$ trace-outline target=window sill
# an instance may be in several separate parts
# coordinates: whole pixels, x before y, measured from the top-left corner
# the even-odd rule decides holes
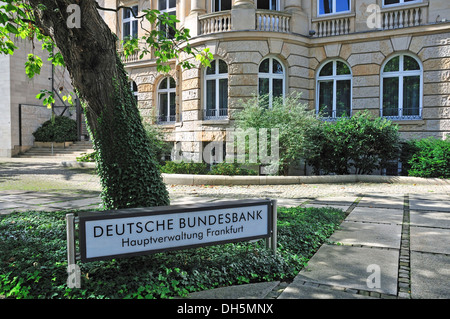
[[[351,18],[356,16],[356,13],[352,12],[347,12],[345,13],[338,13],[325,15],[319,16],[315,18],[311,19],[311,21],[312,23],[326,20],[332,20],[342,18]]]
[[[225,118],[227,119],[203,119],[202,122],[203,125],[228,125],[230,122],[229,118]]]

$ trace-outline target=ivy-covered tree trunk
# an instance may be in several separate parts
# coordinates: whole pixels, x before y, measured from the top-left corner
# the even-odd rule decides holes
[[[94,140],[94,148],[97,152],[98,171],[103,189],[102,196],[105,208],[109,209],[169,205],[168,193],[157,167],[155,157],[143,126],[136,101],[131,91],[127,75],[116,51],[116,38],[99,14],[94,0],[76,1],[81,10],[81,28],[72,28],[67,25],[68,16],[67,9],[75,1],[67,0],[29,0],[35,15],[36,23],[44,34],[51,36],[62,55],[74,86],[84,106],[88,125]]]

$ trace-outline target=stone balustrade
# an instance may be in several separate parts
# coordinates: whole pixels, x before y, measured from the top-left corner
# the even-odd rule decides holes
[[[199,17],[200,31],[200,35],[222,32],[231,31],[231,11],[227,11],[215,12],[210,14],[206,14]]]
[[[329,16],[331,17],[312,19],[312,29],[316,32],[315,36],[318,37],[335,36],[348,34],[354,32],[354,15],[342,15],[337,17],[335,16]]]
[[[418,26],[426,23],[426,18],[427,16],[426,11],[426,7],[422,6],[409,6],[407,7],[400,7],[385,9],[382,12],[382,29],[385,30]]]
[[[256,10],[256,31],[264,31],[281,32],[286,33],[290,32],[290,23],[291,15],[287,13],[277,11],[263,10]]]

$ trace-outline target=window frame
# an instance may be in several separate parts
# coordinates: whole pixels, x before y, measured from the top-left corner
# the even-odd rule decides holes
[[[176,121],[176,102],[177,96],[176,87],[176,83],[175,79],[171,76],[165,76],[159,82],[157,86],[157,124],[174,124]],[[160,104],[161,100],[161,94],[167,94],[167,106],[166,104],[167,112],[166,119],[162,119]],[[174,101],[175,105],[175,112],[173,115],[170,113],[171,97],[170,99],[171,93],[175,93]],[[167,89],[159,89],[163,81],[167,81]],[[175,87],[171,88],[170,85],[170,78],[175,82]],[[172,119],[173,116],[173,121]]]
[[[421,120],[423,115],[423,65],[421,60],[411,54],[405,53],[400,53],[390,56],[382,65],[380,71],[380,117],[393,120]],[[419,97],[419,115],[403,115],[404,82],[404,78],[409,76],[410,77],[415,76],[419,76],[420,80]],[[399,104],[398,107],[398,116],[383,116],[383,110],[384,82],[384,78],[399,78],[398,97]],[[404,57],[406,56],[413,58],[418,64],[421,70],[404,71]],[[399,57],[399,71],[387,72],[383,72],[387,64],[396,57]]]
[[[139,19],[136,19],[132,13],[130,11],[130,17],[128,18],[124,18],[124,13],[125,15],[126,10],[130,10],[128,8],[124,8],[122,14],[122,30],[121,34],[122,36],[122,40],[126,40],[126,38],[124,34],[125,26],[126,22],[130,24],[130,38],[133,39],[134,39],[133,34],[134,29],[133,26],[133,22],[137,21],[137,29],[136,31],[137,35],[138,38],[139,34]],[[130,5],[131,11],[136,7],[136,11],[139,12],[139,6],[140,5],[136,4],[131,6]]]
[[[177,10],[176,1],[174,7],[170,7],[170,0],[165,0],[166,4],[166,9],[160,9],[159,6],[159,0],[158,3],[158,12],[159,10],[161,14],[168,13],[166,14],[177,16]],[[166,37],[169,39],[173,39],[173,36],[170,35],[170,27],[167,25],[165,25],[166,31]],[[158,24],[158,30],[161,30],[161,24]],[[170,14],[173,13],[175,14]]]
[[[399,3],[391,4],[385,4],[385,0],[381,0],[382,2],[382,8],[389,8],[397,6],[401,6],[415,4],[424,2],[422,1],[424,0],[417,0],[406,2],[404,1],[406,0],[399,0]]]
[[[203,119],[206,120],[224,119],[228,119],[228,99],[229,77],[229,66],[223,59],[217,58],[210,63],[215,63],[215,74],[207,74],[208,67],[204,67],[204,97],[204,115]],[[215,91],[215,109],[216,115],[207,115],[208,107],[207,103],[208,91],[208,81],[214,81]],[[227,79],[227,97],[226,95],[227,104],[226,108],[221,107],[220,102],[220,80],[224,80],[222,79]],[[219,61],[223,61],[227,66],[227,73],[219,73]]]
[[[353,97],[353,75],[351,67],[347,62],[341,59],[333,59],[331,60],[326,60],[318,69],[316,75],[316,114],[319,114],[320,108],[320,82],[328,82],[333,81],[333,95],[332,116],[323,118],[326,119],[333,120],[341,118],[343,116],[337,116],[337,81],[346,81],[350,80],[350,95],[349,116],[352,117]],[[350,69],[350,74],[341,75],[337,75],[337,62],[343,63]],[[332,75],[326,76],[319,76],[324,67],[330,63],[333,63],[333,68]]]
[[[215,0],[212,0],[211,3],[211,12],[216,12],[227,11],[222,9],[222,0],[219,0],[219,6],[221,7],[216,10],[215,5]],[[231,5],[231,8],[233,4],[233,0],[229,0]]]
[[[282,97],[284,101],[286,94],[286,68],[284,64],[278,58],[271,56],[262,59],[258,66],[258,97],[260,96],[259,91],[260,93],[260,86],[259,81],[262,78],[269,78],[269,91],[268,95],[269,99],[269,108],[272,108],[273,104],[273,79],[282,79]],[[283,74],[273,73],[273,60],[275,60],[282,66],[283,70]],[[269,58],[269,72],[267,73],[259,71],[261,64]]]
[[[336,7],[337,9],[336,2],[340,0],[330,0],[333,4],[333,11],[334,12],[321,14],[320,11],[320,1],[322,0],[317,0],[317,16],[320,17],[324,17],[341,14],[347,14],[352,12],[352,0],[349,0],[349,10],[336,12]],[[383,1],[384,3],[384,0]]]
[[[276,7],[275,9],[271,8],[267,9],[258,9],[258,0],[255,1],[255,6],[257,9],[258,10],[263,10],[280,11],[281,9],[281,7],[280,0],[276,0]],[[270,1],[272,0],[270,0],[269,1],[269,8],[271,4],[271,2]]]

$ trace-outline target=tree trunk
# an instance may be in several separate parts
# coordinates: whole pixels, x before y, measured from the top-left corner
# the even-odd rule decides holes
[[[131,91],[127,75],[117,53],[115,36],[98,13],[94,0],[77,1],[81,9],[81,28],[68,28],[67,23],[67,8],[74,0],[46,0],[42,1],[30,0],[35,13],[37,25],[48,35],[52,37],[63,57],[74,87],[85,108],[87,123],[94,141],[94,148],[97,153],[97,169],[101,180],[103,202],[106,209],[169,205],[168,193],[160,174],[138,110],[136,101]],[[45,5],[46,9],[42,11],[39,4]]]

